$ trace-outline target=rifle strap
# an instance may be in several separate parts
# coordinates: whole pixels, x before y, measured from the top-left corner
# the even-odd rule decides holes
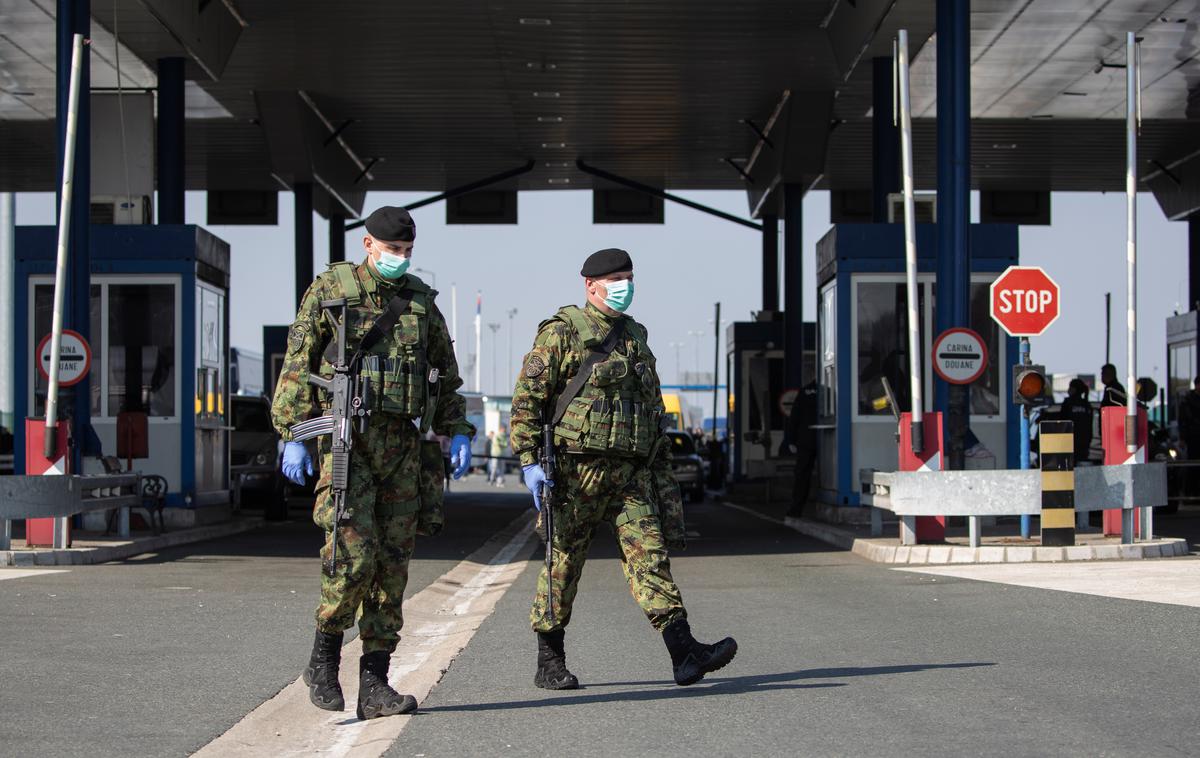
[[[612,327],[602,343],[592,349],[585,358],[576,374],[557,399],[552,425],[556,427],[561,421],[569,405],[576,397],[591,374],[595,366],[613,351],[624,332],[625,320],[623,317]]]
[[[392,329],[413,299],[415,293],[411,290],[406,289],[394,296],[388,303],[364,336],[348,366],[355,366],[363,354],[368,351]],[[325,360],[331,364],[336,361],[337,353],[337,346],[334,342],[327,346],[325,353]]]

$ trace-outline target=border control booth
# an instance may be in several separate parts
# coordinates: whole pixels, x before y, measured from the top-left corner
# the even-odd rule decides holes
[[[132,460],[133,469],[167,479],[166,524],[184,526],[221,519],[230,504],[228,393],[228,338],[230,245],[196,225],[91,225],[91,291],[90,342],[93,359],[90,374],[91,424],[104,456],[117,456],[118,415],[124,412],[146,413],[149,458]],[[56,239],[54,226],[16,228],[15,349],[19,359],[15,385],[18,408],[28,416],[44,415],[47,383],[36,367],[33,354],[40,339],[51,329]],[[84,473],[94,473],[101,467],[95,452],[84,447]],[[18,427],[16,468],[23,471],[24,431]]]
[[[895,413],[911,410],[903,225],[897,224],[844,223],[835,225],[817,244],[817,357],[819,449],[817,499],[833,506],[859,506],[859,470],[896,471],[899,464]],[[990,283],[1009,266],[1018,262],[1018,226],[1009,224],[972,224],[970,228],[971,261],[970,328],[982,335],[990,360],[984,375],[970,387],[970,432],[982,446],[971,450],[972,440],[969,436],[967,468],[1008,468],[1018,457],[1019,418],[1011,403],[1009,367],[1018,357],[1018,340],[1008,337],[990,317]],[[918,288],[923,379],[927,410],[933,410],[934,385],[930,351],[934,337],[936,289],[936,226],[917,224]],[[885,384],[889,386],[898,407],[893,409]]]

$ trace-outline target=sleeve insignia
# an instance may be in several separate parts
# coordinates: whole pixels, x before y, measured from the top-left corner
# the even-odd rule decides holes
[[[524,375],[528,378],[534,378],[541,375],[546,370],[546,364],[540,356],[534,355],[527,360],[524,371]]]

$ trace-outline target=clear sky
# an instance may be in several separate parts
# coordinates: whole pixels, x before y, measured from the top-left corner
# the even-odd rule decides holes
[[[667,202],[664,225],[592,225],[589,191],[521,192],[518,226],[446,226],[443,203],[416,210],[418,233],[413,266],[440,290],[439,305],[451,320],[451,284],[457,287],[458,354],[464,373],[474,351],[475,292],[483,294],[482,391],[509,394],[515,369],[531,343],[538,323],[564,304],[584,301],[578,269],[586,255],[605,246],[627,248],[635,261],[637,288],[630,314],[647,325],[665,382],[675,383],[681,370],[711,371],[713,360],[713,305],[722,302],[722,321],[747,319],[761,304],[761,240],[752,230]],[[1104,356],[1104,292],[1112,292],[1113,323],[1112,358],[1125,377],[1125,253],[1124,194],[1054,194],[1051,227],[1021,227],[1021,262],[1045,267],[1062,287],[1063,314],[1044,336],[1032,340],[1033,359],[1057,373],[1097,373]],[[232,244],[231,345],[260,352],[263,324],[289,324],[293,317],[293,220],[291,195],[281,193],[278,227],[212,226],[209,230]],[[1139,196],[1139,375],[1149,374],[1165,385],[1165,318],[1176,310],[1186,310],[1187,266],[1186,225],[1166,221],[1151,195]],[[828,193],[814,192],[804,201],[804,319],[814,319],[814,244],[829,228]],[[17,200],[18,224],[50,223],[53,218],[52,195],[23,193]],[[685,197],[742,216],[748,212],[744,192],[679,192]],[[322,271],[327,261],[327,224],[314,216],[314,271]],[[370,193],[365,208],[412,202],[423,194]],[[204,193],[190,192],[187,198],[187,222],[205,223]],[[347,235],[347,258],[362,260],[362,230]],[[509,358],[509,310],[513,308],[511,362]],[[488,323],[501,324],[494,341]]]

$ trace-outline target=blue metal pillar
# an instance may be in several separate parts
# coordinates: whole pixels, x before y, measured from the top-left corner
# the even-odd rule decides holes
[[[295,291],[296,295],[296,305],[298,309],[304,294],[314,279],[313,258],[314,239],[313,234],[313,184],[304,182],[296,182],[293,188],[294,196]]]
[[[329,263],[345,261],[346,218],[344,214],[331,213],[328,220],[329,226]]]
[[[158,220],[160,224],[185,224],[185,141],[184,58],[175,57],[158,59],[157,64],[158,84],[157,117]]]
[[[778,217],[774,215],[763,215],[762,220],[763,225],[762,238],[762,311],[772,312],[779,310],[779,269],[778,246]]]
[[[785,389],[798,389],[802,387],[803,351],[803,256],[802,235],[804,187],[798,184],[785,184],[783,188],[784,218],[784,321]]]
[[[937,287],[935,318],[937,334],[953,327],[969,327],[970,267],[969,248],[970,194],[970,0],[936,0],[937,51]],[[960,471],[964,465],[964,439],[969,421],[967,388],[935,379],[935,407],[945,415],[948,468]]]
[[[91,164],[90,141],[90,47],[86,42],[90,37],[90,0],[58,0],[56,10],[56,94],[57,160],[56,185],[61,182],[65,153],[65,143],[73,42],[73,34],[82,34],[85,40],[80,76],[81,85],[76,126],[77,131],[70,217],[70,228],[63,326],[78,332],[90,341],[90,170]],[[72,453],[72,471],[80,472],[81,452],[90,439],[91,386],[93,377],[87,376],[72,388],[71,416],[73,444]],[[22,360],[18,365],[28,365]]]
[[[899,131],[893,118],[895,106],[893,100],[894,76],[892,57],[877,57],[872,60],[872,94],[873,98],[872,121],[872,220],[876,223],[886,223],[888,219],[887,196],[900,191]]]

